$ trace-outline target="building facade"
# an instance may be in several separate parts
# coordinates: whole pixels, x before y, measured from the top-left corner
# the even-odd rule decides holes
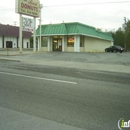
[[[67,23],[55,24],[42,25],[41,28],[41,45],[40,50],[45,51],[53,51],[72,52],[104,52],[104,49],[112,45],[113,45],[113,39],[111,35],[107,33],[101,32],[97,30],[93,27],[81,23],[75,22],[71,23]],[[37,28],[36,33],[38,39],[38,43],[39,45],[40,31],[40,27]]]
[[[19,27],[8,25],[6,25],[0,24],[0,48],[19,48]],[[30,48],[30,39],[32,35],[32,34],[31,32],[23,31],[22,46],[24,48]]]

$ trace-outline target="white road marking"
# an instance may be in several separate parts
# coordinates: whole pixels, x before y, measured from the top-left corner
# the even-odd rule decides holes
[[[39,77],[29,76],[17,74],[12,73],[0,72],[2,74],[15,76],[28,78],[32,78],[36,79],[45,80],[56,82],[66,83],[71,84],[77,84],[77,82],[73,82],[61,80],[51,79],[47,78],[43,78]]]

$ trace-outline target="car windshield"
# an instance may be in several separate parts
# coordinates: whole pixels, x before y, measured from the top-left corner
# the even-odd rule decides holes
[[[123,47],[119,46],[115,46],[115,47],[120,49],[121,48]]]

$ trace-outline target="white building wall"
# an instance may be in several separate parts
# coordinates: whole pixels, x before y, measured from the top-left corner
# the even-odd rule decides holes
[[[30,39],[26,38],[23,38],[23,48],[27,48],[27,42],[28,44],[28,48],[30,48]]]
[[[91,37],[84,37],[84,47],[80,47],[80,37],[78,34],[76,37],[75,35],[75,40],[74,47],[68,47],[67,44],[67,36],[63,36],[64,38],[62,40],[63,44],[62,42],[62,51],[65,52],[104,52],[105,48],[106,48],[112,45],[112,42],[110,41],[105,40],[101,39],[99,39]],[[52,38],[51,36],[49,37],[48,38],[48,47],[42,47],[42,51],[52,51],[53,47]]]
[[[67,36],[64,36],[64,52],[74,52],[74,47],[68,47],[67,44]]]
[[[4,46],[6,49],[6,41],[12,41],[12,48],[17,48],[17,37],[4,37]],[[28,43],[28,48],[30,48],[30,39],[28,38],[23,38],[23,48],[27,48],[27,41]],[[19,38],[18,41],[18,48],[20,46],[19,43]]]
[[[47,47],[41,47],[41,51],[46,52],[48,51],[48,44]],[[43,36],[41,39],[41,46],[43,42]]]
[[[17,38],[15,37],[11,40],[13,40],[12,45],[13,43],[13,48],[17,48]]]
[[[4,40],[4,48],[6,48],[6,41],[11,41],[12,43],[12,48],[17,48],[17,37],[6,37],[5,35]]]
[[[53,37],[51,35],[50,40],[50,51],[54,50],[53,49]]]
[[[85,52],[104,52],[105,48],[109,47],[110,45],[111,47],[111,41],[108,41],[100,39],[88,37],[85,37]]]
[[[85,47],[80,47],[80,52],[85,52]]]
[[[111,46],[115,45],[114,44],[113,40],[112,42],[111,40]]]
[[[62,36],[62,52],[66,51],[65,50],[65,36]]]
[[[47,51],[52,51],[53,49],[52,36],[49,36],[48,38],[48,42],[47,49],[48,47]],[[44,48],[44,50],[45,50],[45,49]]]
[[[74,52],[74,47],[67,47],[67,50],[65,51],[70,52]]]
[[[48,51],[52,51],[50,50],[51,46],[51,37],[49,35],[48,40]]]
[[[0,48],[3,48],[3,45],[2,36],[0,36]]]
[[[66,53],[67,49],[67,36],[64,36],[64,50]]]
[[[75,35],[74,38],[74,52],[80,52],[80,36],[79,35]]]
[[[11,41],[12,43],[12,48],[17,48],[17,37],[8,37],[4,36],[4,48],[6,48],[6,41]],[[23,38],[23,48],[27,48],[27,41],[28,43],[28,48],[30,48],[30,38]],[[0,48],[3,48],[3,40],[1,39],[3,39],[1,35],[0,38]],[[18,48],[19,46],[19,37],[18,39]]]
[[[26,43],[26,39],[23,38],[22,41],[23,39],[22,44],[23,44],[22,47],[25,48],[27,47]]]

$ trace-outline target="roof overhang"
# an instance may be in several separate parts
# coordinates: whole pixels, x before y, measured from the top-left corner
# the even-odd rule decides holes
[[[108,41],[112,41],[114,40],[104,39],[100,37],[92,36],[94,35],[82,34],[73,33],[71,34],[43,34],[45,35],[42,34],[41,36],[45,37],[46,36],[63,36],[76,35],[81,35],[94,38],[100,39]],[[38,37],[40,37],[40,35],[36,35]],[[32,36],[33,36],[33,35],[32,34]]]

